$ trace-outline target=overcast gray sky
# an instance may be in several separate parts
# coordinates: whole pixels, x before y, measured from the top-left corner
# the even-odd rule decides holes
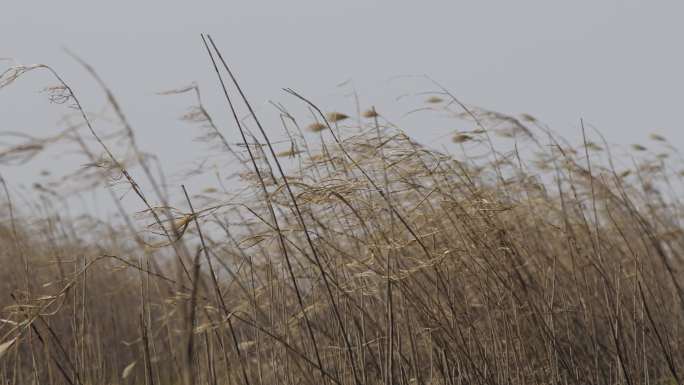
[[[254,103],[269,114],[267,100],[294,102],[280,91],[282,87],[293,87],[328,108],[351,111],[352,103],[336,85],[351,78],[365,105],[378,105],[400,124],[408,106],[394,101],[402,92],[430,90],[429,84],[388,80],[397,75],[428,73],[468,103],[512,114],[530,113],[545,121],[563,135],[576,135],[580,117],[598,127],[610,141],[625,144],[644,141],[650,131],[666,135],[677,147],[684,145],[684,133],[680,116],[683,85],[684,53],[682,49],[684,1],[645,0],[506,0],[398,1],[360,0],[220,1],[135,0],[3,1],[0,28],[0,57],[10,57],[23,64],[44,63],[54,66],[74,87],[91,110],[105,104],[91,79],[61,49],[65,45],[91,63],[115,92],[134,125],[146,150],[160,154],[172,173],[179,149],[202,151],[202,145],[188,146],[187,126],[175,120],[193,100],[155,96],[155,92],[198,81],[216,115],[226,115],[199,34],[211,33],[224,51]],[[0,124],[3,130],[25,131],[41,136],[52,131],[60,114],[35,92],[50,82],[45,75],[33,75],[25,82],[0,91]],[[425,142],[442,134],[445,127],[422,127],[414,134]],[[30,164],[18,170],[0,166],[0,171],[10,180],[38,167]]]

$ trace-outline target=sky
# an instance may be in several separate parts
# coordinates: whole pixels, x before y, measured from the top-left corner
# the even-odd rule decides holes
[[[177,119],[193,101],[187,97],[161,97],[155,93],[197,81],[212,112],[228,130],[233,130],[199,34],[211,33],[261,114],[276,115],[268,100],[294,105],[298,103],[281,91],[285,86],[296,89],[325,108],[353,112],[349,94],[351,85],[358,93],[364,106],[374,105],[401,126],[405,112],[419,105],[396,100],[399,95],[434,90],[428,83],[401,77],[426,74],[437,80],[466,103],[511,114],[530,113],[545,122],[562,135],[573,137],[578,134],[580,118],[598,128],[610,142],[623,145],[645,142],[652,131],[665,136],[676,146],[684,146],[684,132],[679,114],[684,86],[684,52],[680,46],[684,30],[684,2],[659,0],[495,0],[407,1],[401,0],[179,1],[175,0],[61,1],[3,1],[0,28],[0,57],[15,60],[0,62],[0,71],[12,64],[48,63],[69,82],[89,110],[96,110],[106,103],[92,79],[62,50],[66,46],[91,64],[113,90],[139,136],[141,148],[160,155],[166,170],[171,173],[203,148],[192,141],[188,126]],[[46,102],[39,89],[54,83],[46,74],[34,74],[0,91],[0,129],[39,135],[54,134],[62,111]],[[44,165],[78,167],[67,155],[57,153],[18,167],[0,166],[0,172],[12,185],[26,184]],[[452,126],[406,127],[410,134],[427,143],[436,144]],[[237,141],[236,133],[227,133]]]

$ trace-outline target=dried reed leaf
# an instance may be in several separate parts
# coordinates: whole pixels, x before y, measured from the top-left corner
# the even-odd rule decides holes
[[[269,236],[263,235],[253,235],[255,236],[251,236],[244,238],[238,243],[239,247],[244,248],[250,248],[260,243],[269,238]]]
[[[157,95],[173,95],[185,93],[189,91],[195,90],[197,88],[197,84],[193,82],[189,85],[181,88],[173,89],[165,91],[157,92]]]
[[[134,361],[125,367],[122,373],[121,378],[124,379],[128,378],[133,371],[137,363],[138,362]]]
[[[293,157],[303,152],[298,150],[293,149],[289,149],[289,150],[282,151],[276,154],[277,156],[282,157]]]
[[[452,138],[452,142],[457,143],[462,143],[470,141],[474,138],[473,137],[467,134],[460,133],[455,135]]]
[[[256,345],[256,341],[250,340],[246,341],[243,341],[239,343],[239,346],[241,350],[245,350],[250,348],[255,345]]]
[[[4,358],[3,357],[8,351],[15,343],[18,339],[18,337],[15,337],[4,343],[0,344],[0,359]]]
[[[349,118],[349,116],[343,113],[337,112],[331,112],[326,115],[326,119],[331,122],[338,122]]]
[[[327,127],[325,124],[317,122],[316,122],[307,126],[307,129],[312,132],[319,132],[327,128]]]
[[[379,115],[375,109],[373,108],[374,109],[370,109],[363,112],[362,115],[365,118],[373,118],[379,116]]]

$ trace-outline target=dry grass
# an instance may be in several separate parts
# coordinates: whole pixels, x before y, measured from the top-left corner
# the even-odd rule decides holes
[[[41,216],[31,216],[14,208],[8,188],[4,190],[0,234],[0,381],[4,384],[481,384],[678,384],[684,373],[684,299],[680,281],[684,241],[677,187],[681,176],[666,159],[680,159],[674,150],[665,148],[672,157],[649,156],[645,145],[634,146],[640,157],[631,170],[616,170],[607,143],[570,146],[529,115],[519,118],[466,107],[446,93],[426,99],[430,106],[473,125],[473,130],[453,134],[456,145],[478,153],[478,157],[454,156],[421,146],[371,108],[363,116],[362,125],[330,126],[348,115],[317,113],[316,135],[304,134],[296,118],[281,110],[289,143],[278,152],[253,115],[250,130],[234,115],[244,142],[238,146],[229,144],[202,105],[195,85],[171,93],[197,92],[192,120],[212,135],[207,137],[240,163],[241,194],[210,187],[199,197],[183,194],[174,208],[149,159],[137,147],[133,129],[115,104],[121,129],[89,141],[97,132],[85,113],[60,138],[78,146],[92,165],[68,182],[83,189],[125,184],[148,209],[132,216],[118,205],[122,223],[105,223],[88,216],[73,218],[48,210]],[[30,140],[0,153],[2,161],[38,150]],[[231,108],[248,108],[230,77],[226,84]],[[114,138],[132,146],[133,154],[119,160],[109,145]],[[82,111],[71,89],[60,81],[60,100]],[[0,86],[11,82],[39,66],[12,70],[0,76]],[[127,170],[138,167],[152,191],[146,192]],[[216,50],[207,46],[219,74],[227,73]],[[665,146],[666,139],[654,134],[652,147]],[[508,144],[509,152],[494,150]],[[491,138],[498,132],[508,140]]]

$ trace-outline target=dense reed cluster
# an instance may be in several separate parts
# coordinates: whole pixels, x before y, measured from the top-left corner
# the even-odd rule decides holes
[[[196,84],[170,93],[196,96],[197,102],[182,119],[201,126],[203,139],[219,146],[232,161],[239,188],[211,187],[198,194],[198,186],[183,186],[181,195],[169,193],[153,158],[137,148],[134,131],[114,97],[92,68],[85,66],[105,91],[119,124],[104,136],[80,105],[76,93],[63,81],[48,90],[55,102],[66,103],[77,109],[66,130],[53,138],[34,138],[0,150],[0,162],[26,161],[53,142],[69,142],[87,158],[88,166],[70,173],[44,196],[41,215],[26,215],[5,180],[0,209],[0,381],[4,384],[227,384],[260,385],[330,384],[343,385],[388,384],[675,384],[684,379],[684,292],[681,286],[683,240],[677,152],[658,134],[650,138],[661,154],[638,145],[632,168],[617,169],[617,160],[599,134],[583,127],[580,144],[569,144],[531,116],[515,117],[467,106],[441,88],[426,100],[426,109],[451,116],[470,128],[453,134],[453,154],[423,146],[373,108],[352,117],[340,112],[325,113],[291,89],[293,100],[310,108],[311,115],[301,120],[277,105],[287,143],[272,143],[273,128],[264,129],[212,41],[206,47],[217,74],[243,143],[229,143],[203,104]],[[111,194],[121,220],[113,224],[84,214],[70,216],[57,209],[71,189],[96,189]],[[127,214],[112,186],[125,186],[145,210]],[[53,69],[38,66],[13,68],[0,75],[1,88],[36,70]],[[112,142],[123,141],[128,150],[119,155]]]

